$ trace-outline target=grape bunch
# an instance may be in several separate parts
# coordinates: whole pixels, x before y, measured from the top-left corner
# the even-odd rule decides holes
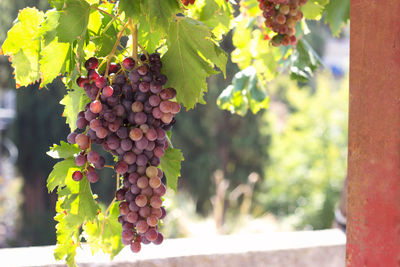
[[[277,34],[272,38],[271,43],[274,46],[278,46],[282,45],[286,46],[291,45],[295,45],[297,41],[295,34],[295,29],[297,22],[301,21],[303,17],[303,13],[299,8],[307,3],[307,0],[258,0],[260,9],[263,11],[263,16],[265,19],[265,26],[269,28]]]
[[[189,6],[187,5],[191,4],[193,5],[195,2],[195,0],[181,0],[182,4],[186,6]]]
[[[103,74],[98,73],[100,68],[98,59],[93,57],[86,61],[87,77],[82,76],[77,79],[77,84],[84,89],[91,100],[86,106],[84,111],[78,114],[77,125],[78,130],[68,136],[68,142],[72,144],[76,143],[82,151],[75,159],[76,165],[83,166],[83,173],[78,171],[73,174],[73,179],[77,181],[83,179],[85,173],[89,182],[97,182],[98,176],[95,169],[103,168],[106,160],[90,148],[92,143],[101,144],[104,149],[118,158],[113,167],[116,172],[123,177],[122,187],[117,190],[116,199],[119,203],[119,221],[122,225],[122,242],[126,245],[130,245],[132,252],[139,252],[141,248],[141,243],[146,244],[150,243],[159,244],[163,242],[163,235],[158,232],[158,223],[166,216],[161,197],[166,193],[166,187],[162,181],[163,173],[158,167],[168,145],[166,133],[175,123],[174,115],[180,111],[180,105],[175,101],[176,91],[172,88],[163,88],[167,81],[167,77],[161,73],[162,63],[159,54],[155,53],[150,55],[141,55],[139,63],[131,58],[125,58],[121,64],[110,63]]]

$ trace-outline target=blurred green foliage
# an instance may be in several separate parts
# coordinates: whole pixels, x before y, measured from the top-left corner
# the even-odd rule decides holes
[[[320,229],[331,227],[335,209],[342,187],[342,182],[346,175],[347,151],[348,87],[348,79],[337,80],[325,73],[317,75],[315,87],[311,88],[307,86],[300,88],[295,83],[284,77],[277,79],[270,91],[273,95],[270,105],[270,111],[264,115],[265,124],[262,130],[266,135],[271,137],[271,145],[267,148],[270,159],[268,166],[265,166],[265,177],[262,190],[257,192],[256,199],[268,211],[276,215],[292,226],[299,229],[307,228]]]

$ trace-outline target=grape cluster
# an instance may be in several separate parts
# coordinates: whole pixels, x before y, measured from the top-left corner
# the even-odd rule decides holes
[[[187,5],[191,4],[193,5],[195,2],[195,0],[182,0],[180,1],[184,4],[182,5],[189,6]]]
[[[258,0],[260,9],[263,11],[263,16],[265,19],[265,26],[269,28],[277,34],[272,38],[271,43],[274,46],[278,46],[282,45],[286,46],[291,45],[295,45],[297,41],[295,34],[295,27],[297,23],[303,18],[303,14],[299,8],[307,3],[307,0]]]
[[[97,182],[98,176],[95,169],[104,168],[105,160],[96,152],[91,150],[91,143],[101,144],[105,150],[111,152],[118,159],[114,166],[114,170],[123,177],[122,187],[117,190],[116,199],[119,203],[119,221],[122,225],[122,242],[126,245],[130,245],[132,252],[138,252],[141,248],[141,243],[149,243],[160,244],[163,240],[163,235],[158,232],[158,222],[166,216],[161,197],[166,193],[166,188],[162,181],[163,173],[158,167],[168,145],[166,133],[175,123],[174,115],[180,111],[180,105],[174,101],[177,92],[172,88],[163,88],[167,81],[167,77],[161,73],[162,62],[158,53],[148,55],[141,55],[138,65],[132,58],[125,58],[121,64],[112,63],[108,65],[104,75],[99,74],[99,61],[95,58],[91,58],[86,61],[87,77],[83,76],[77,79],[78,85],[83,88],[91,100],[86,106],[84,112],[79,113],[77,121],[77,127],[81,133],[75,131],[68,136],[68,143],[77,143],[82,151],[75,159],[77,166],[84,166],[84,171],[89,182]],[[77,181],[83,179],[84,174],[78,171],[73,174],[73,179]]]

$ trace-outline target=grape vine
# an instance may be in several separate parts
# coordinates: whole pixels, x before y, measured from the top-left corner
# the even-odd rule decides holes
[[[229,87],[223,91],[218,101],[221,107],[243,115],[249,107],[254,113],[268,105],[268,97],[262,86],[288,66],[292,78],[302,81],[309,79],[320,64],[319,58],[305,40],[296,38],[306,33],[305,19],[318,19],[323,13],[336,36],[347,19],[347,0],[328,1],[284,0],[240,0],[240,11],[233,24],[234,1],[220,0],[121,0],[105,1],[83,0],[49,0],[52,9],[45,12],[29,7],[20,11],[1,48],[0,53],[9,57],[14,71],[16,88],[38,83],[38,87],[45,87],[61,75],[67,91],[60,103],[65,107],[63,115],[71,130],[66,142],[53,145],[47,155],[59,160],[46,180],[49,192],[57,191],[56,217],[57,244],[54,254],[57,260],[66,260],[68,265],[75,266],[76,249],[85,241],[94,252],[101,250],[114,258],[126,244],[134,252],[139,252],[142,244],[162,242],[163,236],[160,232],[160,222],[166,214],[162,198],[168,187],[176,191],[183,154],[171,144],[171,129],[175,122],[174,116],[183,108],[192,109],[199,103],[204,104],[204,95],[207,91],[207,78],[221,71],[224,75],[228,57],[218,43],[234,27],[232,60],[240,69]],[[116,174],[103,179],[116,179],[115,197],[109,205],[100,205],[97,195],[92,192],[91,184],[99,181],[98,169],[113,168]],[[260,29],[274,33],[270,46],[266,46]],[[112,153],[114,161],[107,163],[102,150]],[[259,27],[261,17],[265,18],[267,29]],[[289,45],[287,49],[275,47]]]

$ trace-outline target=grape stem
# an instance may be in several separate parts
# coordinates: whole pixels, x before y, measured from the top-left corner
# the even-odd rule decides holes
[[[133,23],[132,19],[130,18],[129,17],[128,24],[129,22],[129,27],[131,32],[132,40],[132,56],[136,63],[137,61],[138,63],[138,56],[137,49],[138,45],[137,34],[137,25]]]
[[[102,225],[100,236],[102,239],[103,237],[103,231],[104,233],[105,224],[108,219],[107,214],[108,214],[111,207],[115,201],[116,199],[114,198],[109,205],[106,210],[104,214],[104,219]]]
[[[123,21],[117,17],[99,8],[95,6],[90,6],[90,8],[94,9],[100,12],[105,15],[109,16],[116,20],[118,20],[121,24],[125,24],[124,21]]]
[[[109,68],[111,60],[115,54],[115,52],[117,48],[121,38],[125,30],[128,26],[128,23],[126,23],[123,27],[121,31],[117,34],[117,40],[112,50],[108,56],[107,59],[107,64],[105,74],[106,79],[108,76]]]
[[[146,58],[147,61],[149,61],[149,56],[147,52],[144,48],[144,47],[139,44],[138,44]]]
[[[104,165],[104,167],[114,169],[114,166],[110,165]]]

